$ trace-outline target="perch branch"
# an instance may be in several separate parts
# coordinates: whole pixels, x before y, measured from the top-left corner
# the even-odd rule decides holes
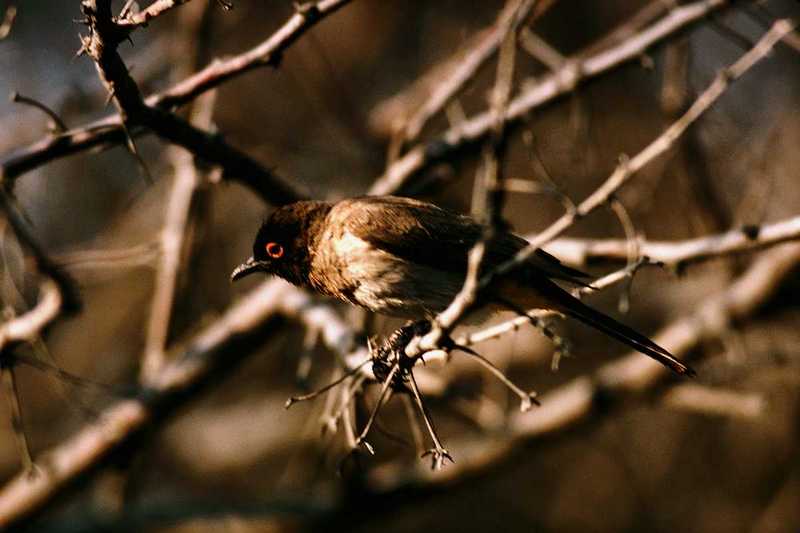
[[[539,397],[542,407],[529,413],[514,413],[505,427],[510,438],[503,443],[493,442],[467,454],[459,454],[459,462],[432,478],[423,468],[418,470],[417,483],[446,483],[485,471],[508,459],[523,442],[553,434],[573,426],[588,418],[594,412],[595,400],[600,395],[619,395],[627,393],[640,393],[650,389],[670,374],[658,363],[633,352],[601,367],[590,376],[578,377]],[[763,253],[744,274],[728,287],[706,300],[697,310],[678,319],[654,335],[654,340],[674,354],[685,356],[704,340],[718,337],[731,322],[746,320],[776,292],[782,283],[796,268],[800,260],[800,245],[793,243],[780,246]],[[406,469],[395,477],[388,471],[372,479],[373,488],[384,496],[395,487],[401,490],[409,490],[409,475]]]

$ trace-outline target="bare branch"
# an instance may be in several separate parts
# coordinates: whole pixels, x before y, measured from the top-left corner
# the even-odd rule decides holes
[[[626,157],[610,177],[573,211],[567,213],[546,229],[537,235],[526,248],[517,253],[514,259],[506,262],[484,278],[481,283],[484,287],[497,275],[502,276],[530,257],[540,247],[562,233],[574,223],[605,203],[637,172],[656,158],[666,152],[685,131],[693,123],[716,102],[729,86],[769,53],[777,42],[794,28],[794,23],[787,20],[779,20],[758,42],[753,48],[731,65],[722,71],[686,112],[663,133],[629,161]]]
[[[703,0],[680,6],[642,31],[610,48],[586,56],[579,54],[568,59],[560,70],[543,78],[537,83],[525,89],[510,102],[504,119],[509,122],[523,119],[529,112],[573,91],[580,82],[609,72],[626,63],[637,59],[651,47],[702,21],[709,14],[729,6],[731,2],[724,0]],[[408,180],[417,172],[427,165],[444,157],[453,150],[480,139],[488,133],[492,126],[491,112],[486,111],[447,131],[434,140],[414,147],[394,162],[375,182],[370,190],[370,194],[378,195],[395,193],[402,190]]]
[[[115,21],[117,25],[124,28],[129,32],[139,27],[147,26],[150,21],[178,6],[186,3],[191,0],[155,0],[146,8],[135,13],[127,12],[124,8],[120,18]]]
[[[428,120],[444,108],[449,101],[474,77],[479,69],[496,53],[508,32],[508,28],[512,18],[526,19],[535,7],[535,16],[540,16],[554,1],[538,2],[534,0],[509,0],[501,11],[493,25],[479,33],[470,44],[471,48],[453,58],[448,59],[445,65],[437,65],[429,75],[436,82],[428,82],[433,86],[429,95],[421,106],[407,117],[402,117],[405,141],[412,141],[418,137]],[[400,99],[409,98],[401,94]],[[440,75],[443,70],[447,71],[444,75]]]
[[[263,327],[280,311],[278,303],[286,304],[282,296],[289,288],[279,281],[263,284],[194,337],[159,374],[148,389],[138,397],[116,402],[101,413],[95,422],[88,424],[75,435],[41,456],[42,472],[36,476],[19,475],[0,490],[0,527],[9,528],[41,508],[73,479],[92,468],[108,456],[109,452],[125,443],[147,424],[164,422],[166,415],[193,396],[186,391],[197,391],[219,381],[226,370],[230,370],[246,353],[252,353],[253,343],[263,338],[270,328]]]
[[[192,154],[174,146],[170,151],[170,156],[174,164],[174,175],[172,187],[167,205],[164,226],[161,230],[159,263],[156,275],[154,293],[151,305],[141,369],[141,380],[146,383],[154,377],[164,363],[173,306],[181,262],[186,245],[186,236],[191,225],[190,212],[194,197],[205,177],[197,170]],[[205,130],[210,129],[216,93],[212,92],[195,101],[192,117],[195,126]]]
[[[39,272],[49,277],[58,285],[63,301],[63,312],[68,313],[74,313],[80,310],[82,304],[80,296],[75,284],[71,277],[47,255],[42,247],[32,234],[23,218],[17,209],[12,199],[4,189],[0,186],[0,210],[4,211],[10,225],[19,241],[32,255],[36,266]]]
[[[17,10],[16,6],[12,5],[7,7],[4,13],[2,22],[0,22],[0,40],[5,39],[9,35],[14,23],[17,14]]]
[[[55,320],[61,311],[62,301],[62,295],[56,283],[49,279],[44,279],[41,284],[39,290],[39,301],[31,310],[0,325],[0,351],[12,344],[24,342],[31,342],[38,338],[46,327]]]
[[[263,198],[275,204],[289,203],[304,198],[302,193],[241,151],[231,146],[218,136],[207,134],[186,126],[186,122],[162,111],[186,104],[204,92],[255,68],[278,64],[282,53],[315,24],[347,4],[351,0],[322,0],[298,11],[287,20],[280,29],[259,45],[241,54],[222,61],[216,60],[200,71],[162,93],[157,93],[145,99],[147,115],[142,119],[159,135],[190,150],[204,159],[225,169],[225,177],[238,180],[250,187]],[[122,144],[126,139],[121,115],[114,115],[69,131],[62,135],[48,137],[6,156],[0,163],[0,183],[7,187],[13,187],[14,180],[22,174],[55,159],[93,148]],[[135,136],[146,131],[135,123],[130,126],[130,135]]]
[[[43,112],[50,118],[52,129],[59,133],[63,133],[68,129],[64,121],[58,115],[56,112],[43,103],[35,99],[21,95],[15,91],[11,93],[10,100],[13,102],[31,106]]]
[[[427,475],[423,469],[418,471],[419,483],[432,484],[445,483],[489,469],[510,457],[522,442],[556,433],[576,425],[594,413],[597,395],[606,394],[640,393],[650,389],[670,374],[664,367],[634,352],[604,365],[591,376],[578,377],[538,397],[543,407],[531,412],[513,414],[504,428],[509,439],[503,443],[493,442],[462,455],[457,463],[435,477]],[[664,328],[653,338],[675,355],[685,355],[706,339],[717,337],[728,323],[746,319],[768,300],[800,262],[800,244],[787,244],[763,253],[745,273],[728,287],[705,301],[696,311],[678,319]],[[404,470],[397,478],[384,471],[372,481],[384,492],[400,485],[406,491],[409,487],[408,470]]]
[[[764,248],[788,241],[800,239],[800,216],[758,226],[749,226],[714,235],[674,242],[638,240],[638,254],[649,262],[676,267],[716,257],[745,252]],[[584,265],[596,261],[622,261],[628,258],[628,241],[615,239],[591,240],[568,238],[560,238],[547,244],[547,250],[565,261],[575,265]]]
[[[663,402],[665,406],[710,415],[724,416],[753,419],[763,415],[766,408],[766,402],[761,394],[727,390],[695,384],[681,384],[673,387],[664,395]]]

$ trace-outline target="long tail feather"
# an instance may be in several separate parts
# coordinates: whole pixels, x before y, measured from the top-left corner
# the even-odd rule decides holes
[[[694,370],[677,359],[668,351],[637,331],[590,307],[572,296],[565,294],[570,300],[563,301],[559,310],[565,314],[577,319],[590,326],[595,328],[642,353],[649,356],[678,374],[693,377],[697,374]]]

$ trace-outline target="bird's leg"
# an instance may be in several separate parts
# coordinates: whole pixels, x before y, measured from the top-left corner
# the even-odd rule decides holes
[[[434,445],[434,448],[428,450],[422,454],[422,458],[428,455],[432,455],[432,469],[436,470],[442,467],[445,459],[454,462],[454,460],[447,450],[442,446],[434,427],[413,374],[409,373],[411,389],[416,403],[423,417],[425,423]]]
[[[288,408],[296,402],[309,400],[315,398],[325,392],[338,385],[361,370],[366,364],[372,362],[372,359],[367,359],[337,379],[319,389],[308,394],[290,397],[285,403],[285,408]]]
[[[400,368],[399,362],[395,362],[386,378],[383,382],[380,394],[376,403],[364,428],[358,437],[355,442],[356,447],[363,444],[369,453],[374,455],[374,450],[370,444],[365,440],[376,418],[378,413],[384,402],[384,399],[388,400],[391,396],[391,386],[396,374]]]
[[[453,348],[471,357],[472,357],[492,373],[500,381],[520,398],[520,411],[525,412],[532,408],[533,404],[538,406],[541,405],[536,398],[537,394],[536,391],[526,392],[514,383],[496,366],[490,361],[478,353],[467,347],[457,345]]]
[[[414,406],[408,394],[403,394],[401,397],[410,428],[417,453],[421,455],[425,452],[422,432],[418,420],[415,415]]]

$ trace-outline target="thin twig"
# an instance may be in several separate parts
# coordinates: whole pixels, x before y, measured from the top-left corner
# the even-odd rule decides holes
[[[219,382],[226,370],[231,370],[244,355],[251,352],[247,347],[266,335],[272,329],[265,327],[270,319],[281,311],[299,313],[300,309],[291,307],[281,296],[288,289],[284,284],[275,282],[266,284],[235,305],[219,318],[196,335],[164,368],[143,396],[116,402],[101,412],[96,421],[85,426],[75,435],[39,457],[47,467],[37,476],[18,475],[0,490],[0,528],[9,528],[44,507],[46,503],[71,481],[109,457],[109,452],[124,444],[146,425],[152,423],[163,423],[169,413],[194,395],[185,393],[190,390],[196,394],[200,389]],[[297,301],[287,297],[288,302]]]
[[[392,395],[392,386],[395,377],[400,370],[399,360],[392,365],[391,369],[382,383],[381,389],[377,400],[364,427],[355,441],[356,447],[363,444],[370,454],[374,454],[374,448],[365,440],[379,412],[385,401],[388,402]]]
[[[128,32],[140,27],[145,26],[154,19],[166,13],[175,7],[186,3],[190,0],[155,0],[146,8],[134,13],[128,12],[124,9],[121,13],[120,18],[116,19],[116,24],[121,27],[125,28]]]
[[[75,313],[79,311],[82,305],[81,299],[74,280],[57,264],[49,256],[30,230],[27,223],[19,212],[13,200],[5,189],[0,186],[0,210],[5,212],[6,217],[18,240],[31,254],[39,272],[51,278],[57,285],[61,293],[62,303],[62,311],[67,314]]]
[[[405,142],[412,141],[418,137],[428,120],[444,108],[449,101],[475,76],[477,72],[497,51],[507,35],[512,19],[516,18],[525,19],[537,5],[537,0],[509,0],[501,11],[492,27],[482,31],[476,39],[473,47],[459,57],[457,62],[451,60],[448,66],[449,72],[443,76],[437,76],[437,81],[430,94],[423,104],[405,121],[404,130]],[[538,15],[547,7],[536,9]],[[544,3],[552,4],[552,1]],[[437,71],[442,69],[438,67]]]
[[[284,407],[288,409],[296,402],[306,401],[315,398],[340,384],[346,380],[352,377],[361,370],[361,368],[367,364],[373,362],[370,360],[365,360],[365,361],[349,370],[341,376],[322,387],[310,393],[302,395],[290,397],[285,403]]]
[[[17,13],[17,8],[15,5],[11,5],[6,8],[4,13],[2,22],[0,22],[0,40],[7,38],[10,33],[15,21]]]
[[[18,343],[30,343],[39,337],[44,329],[56,319],[62,310],[62,294],[55,282],[45,277],[40,285],[39,292],[39,301],[34,307],[25,313],[0,324],[0,350],[3,350],[6,346]]]
[[[432,462],[431,466],[432,470],[440,470],[446,459],[453,463],[455,462],[448,450],[443,447],[422,396],[413,373],[409,373],[410,379],[410,385],[416,405],[420,411],[430,436],[435,447],[428,450],[422,454],[422,458],[428,455],[432,455]]]
[[[322,0],[294,14],[271,36],[254,48],[226,60],[213,62],[200,71],[163,92],[152,95],[143,101],[147,106],[165,109],[172,109],[188,103],[201,94],[233,78],[257,68],[270,65],[277,65],[282,54],[313,26],[347,4],[351,0]],[[289,203],[304,198],[303,193],[256,161],[227,143],[220,137],[186,129],[182,121],[176,117],[166,116],[153,110],[150,119],[160,127],[154,132],[191,150],[198,156],[223,167],[227,178],[240,180],[267,200],[277,204]],[[10,154],[0,162],[0,184],[12,188],[14,180],[22,174],[58,158],[100,146],[116,145],[126,142],[121,115],[117,114],[69,131],[62,135],[50,136]],[[133,124],[130,134],[134,136],[147,131]]]
[[[729,6],[730,2],[723,0],[703,0],[680,6],[637,34],[611,47],[586,56],[580,53],[569,58],[558,71],[544,77],[537,83],[525,89],[510,102],[504,118],[508,123],[522,119],[532,110],[550,102],[563,95],[574,91],[580,82],[612,71],[627,62],[637,60],[649,48],[704,20],[708,14]],[[383,175],[377,178],[369,192],[375,195],[392,194],[402,190],[408,180],[417,172],[430,163],[440,160],[455,149],[476,141],[488,134],[492,127],[492,114],[488,111],[477,115],[453,129],[447,131],[434,140],[414,147],[390,166]]]
[[[685,265],[717,257],[724,256],[766,248],[784,242],[800,239],[800,215],[789,219],[757,226],[753,225],[731,230],[724,233],[679,241],[650,241],[637,239],[638,254],[649,262],[676,268]],[[575,265],[583,265],[599,261],[623,261],[629,258],[629,240],[609,239],[593,240],[561,237],[547,244],[546,249],[562,260]]]
[[[52,109],[43,103],[33,98],[24,96],[15,91],[11,93],[10,99],[12,102],[27,105],[39,110],[46,114],[51,121],[53,130],[58,133],[63,133],[69,129],[61,117]]]
[[[451,482],[455,479],[468,477],[492,468],[510,458],[522,443],[541,437],[555,434],[578,424],[592,415],[600,395],[639,393],[650,390],[669,374],[664,367],[633,352],[604,365],[591,375],[578,377],[539,397],[542,407],[529,413],[516,413],[511,416],[503,431],[509,438],[504,442],[493,441],[466,454],[457,463],[435,477],[427,476],[418,478],[418,482],[426,485]],[[704,340],[717,337],[729,323],[747,318],[773,296],[783,282],[796,268],[800,260],[800,244],[785,244],[762,254],[744,274],[728,287],[708,298],[695,312],[682,316],[659,331],[654,337],[655,341],[677,355],[687,354]],[[393,477],[382,471],[382,479],[373,479],[376,488],[380,488],[382,493],[397,487],[407,492],[412,485],[408,473],[405,469],[399,476]]]
[[[173,305],[176,296],[178,276],[181,264],[181,258],[186,256],[187,236],[191,227],[191,208],[196,194],[205,178],[196,167],[194,157],[183,149],[171,148],[170,154],[175,170],[172,187],[167,204],[164,225],[161,231],[159,262],[156,275],[154,293],[152,298],[140,376],[143,382],[150,380],[164,364]],[[191,120],[197,128],[206,130],[210,129],[216,93],[212,92],[195,102]]]
[[[780,20],[762,37],[754,47],[731,65],[720,72],[709,86],[697,99],[688,110],[663,133],[631,159],[624,158],[609,178],[578,206],[574,212],[568,212],[529,242],[528,246],[516,254],[514,258],[501,265],[493,272],[483,278],[480,285],[486,286],[497,276],[502,276],[532,256],[540,247],[561,234],[579,219],[584,217],[605,203],[636,173],[668,150],[679,137],[706,111],[723,95],[729,86],[769,53],[782,36],[793,30],[795,24],[788,20]]]

